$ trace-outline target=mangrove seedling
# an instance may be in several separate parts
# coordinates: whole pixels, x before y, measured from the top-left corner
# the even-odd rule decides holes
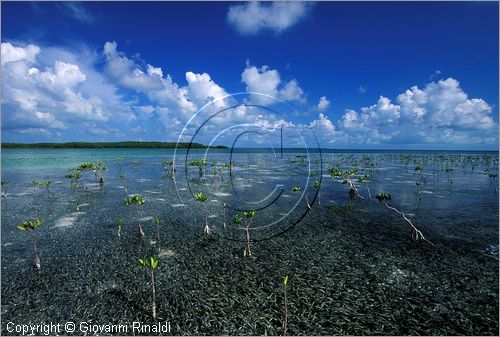
[[[226,209],[228,208],[228,204],[224,202],[223,205],[223,225],[225,230],[227,228],[226,223],[226,217],[227,213]]]
[[[79,180],[81,179],[82,175],[80,172],[73,172],[75,173],[70,173],[65,175],[65,178],[70,179],[70,181],[71,185],[75,184],[79,184]],[[74,169],[70,169],[68,170],[72,170]]]
[[[247,229],[251,226],[245,227],[247,226],[242,226],[243,222],[243,218],[239,214],[235,214],[232,219],[233,223],[237,226],[246,230],[247,234],[247,242],[243,251],[243,256],[252,255],[250,251],[250,234]],[[253,212],[251,211],[247,211],[243,212],[244,217],[246,215],[250,216],[251,214],[246,212]],[[254,212],[253,210],[254,214],[255,216],[255,210]]]
[[[36,191],[36,187],[39,186],[44,186],[46,189],[48,195],[55,198],[55,196],[50,190],[51,181],[39,181],[35,180],[32,182],[34,186],[34,191]]]
[[[377,193],[376,199],[379,201],[385,201],[383,202],[389,201],[393,198],[392,197],[390,194],[386,193],[379,193],[378,195]]]
[[[212,178],[211,179],[211,183],[212,189],[213,189],[215,185],[215,181],[219,172],[217,168],[215,167],[213,167],[211,173]]]
[[[247,241],[246,242],[246,246],[244,252],[244,256],[251,256],[250,241],[250,234],[249,229],[251,225],[253,217],[257,214],[255,210],[248,210],[243,212],[244,217],[247,219],[245,226],[246,236]]]
[[[230,163],[223,163],[222,165],[222,169],[227,168],[230,176],[232,176],[234,172],[233,171],[233,167],[234,165]],[[221,173],[221,180],[223,176]]]
[[[328,170],[329,174],[333,177],[340,177],[344,175],[344,172],[338,168],[337,167],[333,167]]]
[[[67,174],[66,173],[65,178],[70,179],[71,189],[74,191],[75,195],[75,202],[76,210],[79,211],[78,200],[78,188],[80,188],[80,184],[79,182],[82,176],[82,174],[78,172],[74,172],[74,173]],[[74,169],[68,169],[71,171]]]
[[[448,177],[448,184],[451,185],[452,183],[452,174],[454,170],[452,169],[454,168],[448,168],[448,167],[444,169]]]
[[[232,223],[241,228],[242,226],[243,221],[242,217],[238,214],[234,214],[232,218]],[[247,237],[247,244],[244,249],[244,256],[248,255],[247,254],[248,240],[249,234]]]
[[[119,218],[117,221],[117,229],[118,229],[117,233],[118,237],[121,237],[121,233],[122,229],[124,223],[122,218]]]
[[[35,233],[32,231],[34,230],[42,225],[42,221],[39,217],[34,220],[27,220],[23,221],[21,225],[15,227],[18,229],[22,231],[27,231],[30,235],[32,239],[33,249],[33,254],[34,264],[38,272],[39,271],[41,270],[41,266],[40,257],[38,251],[36,237]]]
[[[204,174],[204,169],[207,165],[207,160],[205,159],[198,159],[196,160],[192,160],[189,164],[189,166],[198,167],[199,169],[199,173],[200,179]]]
[[[138,236],[143,237],[144,237],[144,233],[140,221],[140,211],[139,207],[145,204],[145,200],[138,195],[132,195],[134,196],[129,196],[124,199],[124,204],[128,206],[133,204],[136,205],[137,226],[138,230]]]
[[[369,199],[371,200],[371,193],[367,182],[369,179],[370,178],[369,175],[365,174],[364,175],[359,177],[358,180],[360,183],[364,183],[367,189]]]
[[[419,179],[425,183],[426,183],[425,175],[424,175],[422,166],[420,165],[416,165],[415,170],[414,168],[415,173],[419,174]]]
[[[287,335],[288,321],[288,308],[287,289],[289,280],[288,276],[289,275],[285,276],[283,280],[284,290],[284,310],[283,329],[283,335],[285,336]]]
[[[407,218],[405,214],[394,207],[391,206],[387,203],[392,200],[392,196],[390,194],[386,193],[381,193],[377,194],[376,198],[379,202],[383,202],[386,207],[391,210],[402,216],[405,221],[411,226],[412,230],[412,238],[416,240],[417,241],[421,239],[433,245],[430,241],[426,239],[421,231]]]
[[[354,199],[356,197],[362,200],[365,198],[359,193],[359,192],[352,178],[352,176],[358,172],[357,170],[341,170],[336,167],[334,167],[329,169],[329,171],[328,171],[332,178],[335,178],[344,177],[342,184],[348,184],[349,186],[349,199],[351,203]]]
[[[172,177],[173,179],[172,174],[170,170],[166,170],[164,178],[167,179],[171,179]]]
[[[97,180],[100,184],[104,184],[104,177],[103,172],[109,169],[100,162],[87,162],[83,163],[74,169],[80,172],[93,171],[95,175]]]
[[[6,187],[8,183],[9,182],[5,180],[1,180],[1,187],[4,193],[1,195],[5,198],[7,198],[7,189]]]
[[[301,188],[297,186],[293,186],[295,187],[292,187],[291,191],[295,193],[300,191],[301,189]],[[311,207],[308,200],[307,193],[305,196],[307,206],[310,210]]]
[[[232,218],[232,221],[235,225],[240,226],[242,223],[242,217],[238,214],[234,214]]]
[[[315,181],[313,186],[318,192],[318,203],[319,207],[321,205],[320,200],[320,191],[321,185],[320,181]]]
[[[175,171],[175,164],[173,160],[164,160],[166,161],[162,161],[162,166],[164,166],[166,168],[170,166],[170,170],[167,169],[165,175],[168,178],[174,177]]]
[[[153,256],[149,257],[145,256],[144,258],[140,259],[139,260],[139,264],[145,268],[149,269],[151,275],[152,289],[152,315],[153,319],[156,319],[157,315],[156,310],[156,297],[155,278],[154,271],[157,269],[158,265],[158,258]]]
[[[418,204],[417,209],[419,209],[421,202],[421,197],[422,199],[421,195],[422,195],[420,188],[421,183],[418,181],[416,181],[416,183],[417,195],[419,200]]]
[[[202,193],[203,192],[199,192],[194,195],[194,199],[202,204],[203,204],[205,216],[205,221],[204,234],[208,236],[209,235],[211,234],[211,231],[208,225],[208,214],[206,206],[206,201],[208,200],[208,196],[207,195]]]
[[[120,173],[119,176],[121,180],[125,180],[126,178],[126,174],[124,173]],[[125,181],[123,185],[123,186],[125,193],[128,193],[128,189],[125,183]]]

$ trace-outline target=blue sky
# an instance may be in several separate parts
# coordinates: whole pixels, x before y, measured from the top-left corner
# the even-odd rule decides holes
[[[235,134],[247,129],[268,131],[283,125],[289,146],[300,143],[300,135],[314,133],[323,147],[339,148],[474,149],[498,149],[498,2],[392,2],[370,3],[349,2],[307,3],[153,2],[149,3],[113,2],[52,3],[2,2],[2,142],[150,140],[176,141],[181,133],[185,141],[212,114],[239,103],[258,104],[263,108],[242,107],[228,110],[206,124],[196,140],[207,144],[221,133],[214,143],[231,144]],[[256,92],[271,96],[242,95],[220,99],[195,115],[206,104],[219,97],[240,92]],[[245,139],[245,146],[260,146],[276,135],[270,132],[267,139]]]

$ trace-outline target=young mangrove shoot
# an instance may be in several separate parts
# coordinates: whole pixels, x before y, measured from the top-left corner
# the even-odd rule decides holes
[[[208,236],[209,235],[211,234],[211,231],[208,225],[208,214],[206,206],[206,201],[208,200],[208,196],[205,194],[201,192],[199,192],[194,195],[194,199],[202,204],[203,204],[205,216],[205,221],[204,234]]]
[[[288,308],[287,289],[289,280],[288,276],[289,275],[285,276],[283,280],[284,290],[284,310],[283,329],[283,335],[285,336],[287,335],[288,321]]]
[[[65,178],[69,179],[71,185],[78,184],[79,184],[80,179],[82,178],[82,174],[79,172],[73,172],[75,173],[70,173],[65,175]],[[74,169],[70,169],[68,170],[72,170]]]
[[[341,170],[336,167],[334,167],[329,169],[329,174],[334,178],[344,177],[342,184],[348,184],[349,186],[349,199],[351,203],[356,197],[362,200],[365,198],[359,193],[359,192],[352,178],[352,176],[356,174],[358,170]]]
[[[376,199],[381,202],[383,202],[386,207],[391,210],[402,216],[405,221],[411,226],[412,230],[412,238],[416,240],[416,241],[421,240],[423,240],[433,245],[430,241],[426,239],[421,231],[407,218],[405,214],[394,207],[391,206],[387,203],[392,200],[392,198],[390,194],[386,193],[380,193],[376,195]]]
[[[416,165],[414,170],[415,172],[415,173],[419,174],[419,179],[421,182],[426,183],[426,179],[424,173],[423,174],[423,169],[421,165]]]
[[[103,185],[104,181],[104,177],[103,172],[109,169],[100,162],[87,162],[83,163],[74,169],[80,172],[91,171],[93,171],[99,184]]]
[[[6,188],[8,183],[9,182],[5,180],[1,180],[1,188],[3,191],[2,197],[7,198],[7,188]]]
[[[252,222],[253,217],[257,214],[255,210],[248,210],[243,212],[244,217],[247,219],[245,226],[246,236],[247,241],[246,242],[246,246],[244,250],[244,256],[252,256],[250,246],[251,241],[250,238],[250,234],[249,230]]]
[[[173,160],[164,160],[166,161],[162,161],[162,166],[166,168],[165,177],[168,178],[174,178],[175,171],[175,164]],[[167,168],[170,167],[170,169]]]
[[[121,233],[124,222],[123,223],[123,218],[119,218],[117,221],[117,233],[118,237],[121,237]]]
[[[224,202],[223,205],[223,225],[225,230],[227,228],[226,221],[227,213],[226,209],[228,208],[228,204]]]
[[[204,169],[207,165],[207,160],[205,159],[195,159],[197,160],[193,160],[187,165],[194,167],[198,167],[199,169],[199,176],[200,178],[203,177],[204,173]]]
[[[452,181],[453,168],[448,168],[447,166],[444,170],[446,173],[448,177],[448,183],[450,186],[453,182]]]
[[[421,198],[422,194],[420,188],[421,183],[418,181],[416,181],[416,183],[417,195],[419,200],[418,204],[417,209],[419,209],[421,202],[422,196]]]
[[[243,219],[242,219],[241,215],[237,214],[234,214],[232,218],[232,223],[240,228],[242,228]],[[247,244],[245,245],[244,252],[244,256],[248,255],[247,254],[248,237],[247,240]]]
[[[232,220],[233,224],[238,225],[236,226],[241,226],[242,222],[242,218],[239,214],[235,214],[234,216],[233,214]]]
[[[301,188],[297,186],[293,186],[295,187],[292,187],[291,191],[295,193],[299,192],[301,189]],[[310,210],[311,208],[311,207],[308,200],[307,194],[305,195],[306,203],[307,206]]]
[[[137,224],[138,232],[138,236],[143,237],[144,237],[144,233],[140,221],[140,209],[139,207],[145,204],[145,200],[138,195],[132,195],[134,196],[129,196],[124,199],[124,204],[128,206],[131,205],[135,205],[136,209]]]
[[[34,232],[33,233],[34,230],[42,225],[42,220],[38,218],[34,219],[36,220],[27,220],[23,221],[21,225],[15,227],[18,229],[22,231],[27,231],[30,235],[32,239],[33,249],[33,256],[35,268],[39,271],[41,270],[41,265],[40,258],[37,246],[36,236]]]
[[[318,205],[321,206],[320,197],[320,191],[321,185],[320,181],[315,181],[313,186],[318,192]]]
[[[155,280],[155,276],[154,271],[157,269],[158,265],[158,258],[153,256],[149,257],[145,256],[144,258],[140,259],[139,260],[139,264],[145,268],[149,269],[151,275],[152,289],[152,315],[153,319],[157,319],[156,304],[156,295]]]
[[[73,172],[75,173],[70,173],[65,175],[65,179],[66,178],[70,180],[70,185],[75,194],[75,202],[76,210],[79,211],[78,200],[78,190],[80,187],[80,180],[82,176],[83,175],[79,172]],[[76,169],[71,168],[67,170],[69,171],[73,171]]]
[[[44,186],[47,192],[48,196],[56,198],[55,196],[50,190],[51,181],[39,181],[35,180],[32,182],[34,186],[34,191],[36,191],[36,187],[39,186]]]
[[[366,174],[364,175],[359,177],[358,180],[360,183],[364,183],[367,189],[369,199],[371,200],[371,194],[367,181],[370,178],[368,174],[367,176]]]

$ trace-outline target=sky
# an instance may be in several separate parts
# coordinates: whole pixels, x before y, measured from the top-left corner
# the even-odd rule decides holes
[[[275,146],[280,142],[279,131],[283,130],[284,147],[319,146],[326,148],[409,149],[461,149],[498,150],[499,35],[498,2],[156,2],[3,2],[1,6],[2,142],[125,141],[192,141],[216,145]]]

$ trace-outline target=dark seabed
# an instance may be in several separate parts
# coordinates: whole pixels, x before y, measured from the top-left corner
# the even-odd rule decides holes
[[[17,334],[7,330],[7,323],[27,324],[76,322],[78,328],[73,334],[81,335],[77,324],[131,324],[136,320],[152,325],[150,275],[137,261],[145,255],[159,255],[159,268],[155,271],[158,320],[171,322],[171,335],[282,335],[284,314],[284,277],[288,275],[288,335],[498,335],[499,296],[498,241],[498,153],[417,152],[298,153],[285,153],[282,160],[271,153],[233,153],[234,175],[230,175],[228,165],[231,156],[227,151],[209,152],[202,178],[198,167],[186,165],[185,150],[176,157],[175,180],[161,162],[173,158],[173,150],[160,149],[46,150],[2,150],[2,214],[2,297],[1,301],[2,335]],[[85,173],[78,190],[71,189],[66,169],[89,160],[101,160],[108,168],[103,185],[98,184],[92,172]],[[38,217],[44,222],[36,231],[41,259],[41,272],[37,273],[32,263],[32,245],[29,235],[15,228],[23,221]],[[237,209],[257,209],[250,231],[252,256],[243,256],[246,232],[230,222]],[[431,243],[413,240],[411,227],[404,219],[374,198],[380,192],[391,193],[390,205],[403,212]],[[343,184],[344,177],[331,178],[327,170],[333,167],[358,171],[350,176],[364,199],[349,199],[349,184]],[[202,235],[205,222],[204,208],[191,197],[200,190],[209,196],[206,205],[209,225],[214,234],[209,237]],[[123,203],[125,196],[139,193],[145,200],[137,220],[136,208]],[[190,151],[187,162],[204,157],[205,151]],[[49,193],[44,186],[34,187],[32,180],[51,181]],[[154,217],[159,217],[160,243],[156,239]],[[137,221],[143,225],[145,238],[137,238]],[[119,238],[117,224],[120,218],[124,222]],[[321,181],[319,196],[314,187],[315,181]],[[128,335],[135,334],[129,325]]]

